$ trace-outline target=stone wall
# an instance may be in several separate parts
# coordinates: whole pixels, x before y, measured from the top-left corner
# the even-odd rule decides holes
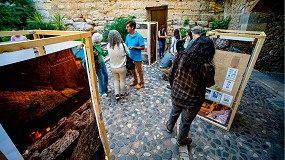
[[[254,0],[238,0],[240,1],[232,0],[225,0],[224,7],[224,17],[231,16],[231,20],[228,29],[239,30],[260,31],[264,31],[267,36],[264,44],[256,63],[255,68],[261,70],[279,72],[284,72],[284,15],[276,13],[270,12],[250,12],[250,8],[254,5]]]
[[[126,17],[129,15],[133,15],[137,17],[136,21],[146,21],[147,17],[145,7],[163,6],[166,5],[168,6],[168,25],[172,28],[172,26],[178,26],[182,25],[185,19],[192,20],[194,23],[200,21],[205,21],[207,22],[223,18],[223,3],[219,0],[79,0],[75,1],[67,0],[33,0],[35,8],[37,8],[40,12],[47,19],[54,14],[60,14],[65,16],[65,22],[68,26],[68,30],[89,30],[92,24],[98,29],[102,28],[107,21],[112,22],[115,18],[122,17]],[[202,23],[204,26],[205,22]]]
[[[255,68],[259,70],[269,71],[278,72],[284,73],[284,15],[266,14],[262,15],[265,16],[259,20],[266,19],[271,21],[267,23],[267,25],[265,31],[265,33],[267,36],[261,52],[257,61]]]

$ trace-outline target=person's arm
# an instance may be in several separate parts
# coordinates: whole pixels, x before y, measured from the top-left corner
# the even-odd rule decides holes
[[[160,31],[158,31],[158,38],[166,38],[166,33],[165,31],[164,34],[165,36],[161,36],[160,33]]]
[[[138,39],[139,43],[139,46],[132,46],[129,48],[130,50],[134,49],[139,50],[144,50],[145,48],[144,40],[142,36],[141,35]]]
[[[108,53],[108,51],[107,50],[103,50],[101,46],[102,45],[96,45],[96,48],[100,55],[105,57]]]

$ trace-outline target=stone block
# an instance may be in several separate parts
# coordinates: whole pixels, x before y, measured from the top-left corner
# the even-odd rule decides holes
[[[94,24],[94,22],[90,19],[86,19],[86,23],[90,24]]]
[[[200,26],[204,27],[208,26],[208,21],[197,21],[197,24]]]
[[[83,18],[73,18],[71,19],[75,22],[83,22]]]
[[[64,18],[63,21],[65,25],[72,25],[73,24],[73,20],[71,19]]]
[[[73,25],[74,26],[76,30],[83,31],[87,31],[91,29],[89,28],[93,27],[89,24],[85,22],[74,22]]]

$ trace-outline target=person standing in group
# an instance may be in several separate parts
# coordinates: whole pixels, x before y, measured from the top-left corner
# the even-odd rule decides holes
[[[107,96],[108,91],[109,92],[107,87],[108,85],[108,74],[106,66],[104,62],[104,60],[103,56],[105,57],[108,53],[108,51],[102,49],[101,44],[100,44],[103,38],[102,34],[98,33],[94,33],[92,36],[92,40],[94,53],[95,58],[96,74],[98,79],[99,87],[99,92],[101,96]],[[99,58],[99,60],[98,64],[96,67],[96,63]]]
[[[192,38],[193,38],[189,43],[185,49],[185,51],[189,50],[192,46],[196,39],[200,37],[201,35],[200,30],[198,29],[194,29],[192,32]]]
[[[176,47],[176,43],[180,40],[181,40],[181,38],[180,33],[178,29],[175,29],[174,32],[172,39],[171,44],[170,52],[175,56],[177,56],[178,52]]]
[[[125,42],[128,47],[130,51],[130,58],[134,61],[135,65],[135,69],[131,70],[131,72],[134,78],[134,81],[129,85],[132,86],[136,86],[137,89],[144,87],[144,78],[142,66],[142,54],[141,50],[144,50],[145,48],[144,40],[141,34],[139,34],[136,30],[135,32],[136,26],[136,22],[132,20],[131,20],[126,23],[126,28],[129,34],[126,36],[126,40]],[[137,69],[140,78],[140,82],[138,84],[137,73],[136,75],[136,71]]]
[[[164,56],[164,53],[166,41],[167,36],[166,33],[166,29],[165,25],[162,25],[159,30],[158,32],[158,36],[159,52],[159,56],[161,60]]]
[[[193,39],[191,30],[189,28],[186,32],[185,42],[184,44],[184,48],[185,50],[192,39]]]
[[[10,41],[24,41],[28,39],[24,36],[20,35],[14,35],[13,37],[12,35]],[[20,31],[16,28],[13,28],[12,31]]]
[[[109,33],[108,38],[108,46],[107,44],[108,53],[110,57],[110,65],[114,78],[114,84],[116,100],[118,100],[128,95],[128,92],[126,92],[126,88],[125,86],[127,69],[126,66],[126,57],[129,52],[127,48],[126,44],[124,44],[121,36],[119,32],[115,30],[111,30]]]
[[[171,91],[171,97],[173,106],[168,120],[166,123],[166,128],[167,132],[171,133],[181,113],[181,122],[179,128],[179,133],[177,139],[177,145],[187,145],[192,143],[192,139],[187,137],[190,129],[190,125],[198,113],[205,99],[205,93],[206,87],[210,87],[215,84],[214,77],[215,73],[215,69],[212,61],[215,53],[215,49],[213,41],[208,37],[201,37],[196,39],[191,48],[185,52],[183,52],[175,58],[172,70],[169,79],[170,84],[172,88]]]

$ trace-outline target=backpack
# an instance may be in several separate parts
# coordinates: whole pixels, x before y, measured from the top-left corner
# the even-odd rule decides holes
[[[100,63],[100,59],[99,52],[96,48],[94,44],[93,47],[94,61],[96,70],[102,69],[101,68]]]

